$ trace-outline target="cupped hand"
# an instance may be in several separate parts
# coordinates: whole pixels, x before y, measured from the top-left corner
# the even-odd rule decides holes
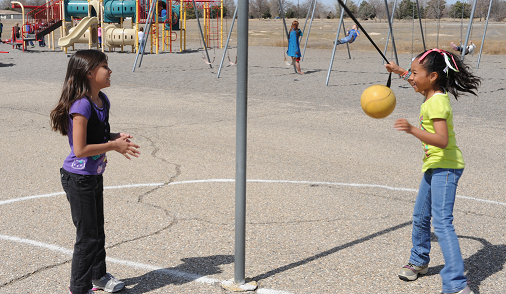
[[[133,137],[127,134],[121,133],[120,132],[119,137],[118,137],[114,140],[113,140],[116,146],[115,150],[120,153],[124,155],[127,159],[130,159],[130,156],[139,157],[140,153],[137,149],[141,147],[140,146],[128,140]]]

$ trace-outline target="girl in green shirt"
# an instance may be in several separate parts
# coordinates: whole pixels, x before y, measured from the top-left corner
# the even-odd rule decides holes
[[[425,97],[420,109],[419,126],[413,126],[405,119],[396,120],[394,127],[398,130],[412,135],[422,141],[424,152],[423,176],[415,203],[413,215],[412,244],[410,259],[406,265],[402,267],[398,275],[401,280],[410,281],[417,279],[418,275],[427,273],[430,259],[431,239],[430,226],[432,221],[445,262],[445,266],[440,273],[443,282],[442,293],[473,294],[464,272],[464,264],[460,250],[458,239],[453,226],[453,210],[458,182],[465,166],[461,151],[457,146],[453,126],[453,112],[450,102],[449,93],[457,99],[459,95],[466,92],[477,96],[476,91],[480,83],[480,79],[472,74],[469,67],[462,62],[459,58],[448,52],[438,49],[431,49],[420,54],[412,62],[410,70],[406,71],[392,62],[385,65],[388,71],[396,73],[411,84],[415,92],[420,93]]]

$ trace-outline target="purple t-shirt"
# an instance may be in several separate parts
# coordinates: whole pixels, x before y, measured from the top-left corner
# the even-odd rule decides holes
[[[69,115],[69,123],[68,138],[71,151],[64,161],[63,167],[66,171],[77,174],[86,175],[99,175],[104,172],[107,162],[107,158],[105,153],[93,156],[82,158],[76,157],[74,153],[73,138],[73,125],[72,114],[81,114],[89,120],[91,116],[91,111],[95,111],[98,117],[101,122],[105,121],[106,113],[105,102],[102,108],[100,108],[93,103],[93,108],[92,106],[86,97],[84,97],[75,101],[70,108]],[[107,102],[110,109],[110,103],[105,94],[101,93]]]

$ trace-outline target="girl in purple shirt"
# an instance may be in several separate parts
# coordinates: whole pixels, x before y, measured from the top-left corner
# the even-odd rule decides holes
[[[71,277],[69,290],[71,294],[90,294],[99,289],[109,292],[115,292],[121,290],[125,284],[106,272],[106,262],[103,201],[103,173],[107,164],[106,152],[114,150],[122,154],[129,160],[131,155],[137,157],[141,153],[137,150],[139,146],[130,141],[131,136],[123,133],[110,133],[109,120],[110,103],[108,97],[100,90],[110,86],[110,77],[112,72],[108,66],[107,57],[104,53],[94,50],[83,50],[77,52],[70,58],[61,96],[56,108],[50,113],[52,129],[68,137],[71,152],[64,161],[63,166],[60,170],[61,183],[70,205],[73,223],[76,227],[76,241],[74,247],[71,270]]]

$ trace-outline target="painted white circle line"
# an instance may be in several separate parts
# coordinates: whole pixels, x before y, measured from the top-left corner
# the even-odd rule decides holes
[[[280,183],[303,184],[324,185],[345,186],[352,187],[375,188],[388,189],[388,190],[412,192],[418,192],[418,189],[405,188],[386,186],[388,185],[368,184],[350,183],[328,182],[306,181],[278,180],[267,180],[254,179],[246,181],[253,183]],[[40,198],[51,197],[65,194],[63,191],[54,193],[38,195],[16,198],[0,201],[0,206],[6,204]],[[235,182],[235,179],[208,179],[204,180],[193,180],[177,182],[172,182],[166,185],[196,184],[199,183],[222,183]],[[164,186],[164,183],[144,183],[142,184],[135,184],[105,187],[104,189],[114,189],[133,188],[155,186]],[[488,200],[466,196],[457,195],[456,197],[459,198],[497,205],[506,206],[506,203],[496,201]]]
[[[181,271],[169,269],[163,267],[140,263],[131,261],[108,257],[105,257],[108,263],[123,265],[128,267],[146,271],[154,271],[168,275],[177,278],[202,284],[210,284],[208,285],[224,282],[220,280],[196,274],[183,272]],[[67,255],[72,256],[73,251],[62,247],[32,240],[12,236],[2,235],[0,233],[0,239],[2,240],[24,244],[49,250]],[[259,289],[256,293],[269,294],[291,294],[293,293],[270,289]]]
[[[209,284],[220,283],[224,281],[194,274],[193,274],[151,265],[113,258],[107,257],[107,262],[128,266],[134,268],[150,271],[157,271],[175,277],[200,283]],[[375,188],[380,188],[398,191],[417,192],[417,189],[393,187],[384,185],[370,184],[347,183],[329,182],[301,181],[279,180],[247,180],[247,182],[258,183],[285,183],[300,184],[329,185],[354,187]],[[0,235],[0,239],[13,242],[21,243],[62,253],[68,255],[72,255],[72,250],[53,245],[40,242],[28,239],[4,235]],[[0,205],[40,198],[46,198],[66,194],[63,192],[56,192],[47,194],[37,195],[17,198],[0,201]],[[196,180],[176,182],[169,183],[168,185],[192,184],[201,183],[209,183],[218,182],[222,183],[235,182],[235,179],[209,179],[205,180]],[[146,183],[142,184],[135,184],[105,187],[104,189],[116,189],[159,186],[164,186],[164,183]],[[506,206],[506,203],[481,199],[472,197],[458,195],[456,197],[471,200],[492,204]],[[290,292],[268,289],[259,289],[256,293],[265,294],[291,294]]]

